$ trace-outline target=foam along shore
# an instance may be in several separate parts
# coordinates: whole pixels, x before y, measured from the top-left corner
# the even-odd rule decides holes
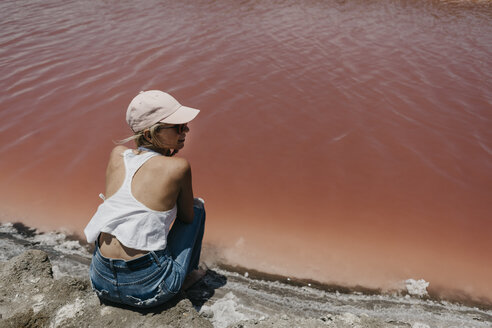
[[[277,327],[408,327],[416,328],[437,327],[490,327],[492,320],[492,311],[434,300],[416,295],[370,295],[359,292],[341,293],[337,291],[331,292],[308,286],[297,286],[276,281],[250,278],[255,274],[236,272],[213,266],[202,281],[185,293],[181,293],[173,302],[149,311],[139,311],[102,304],[92,291],[87,277],[90,251],[76,240],[61,233],[41,233],[21,225],[2,224],[0,231],[0,327],[17,327],[21,326],[38,327],[119,327],[123,326],[160,327],[214,327],[218,328]],[[407,281],[416,294],[424,291],[426,286],[424,281]]]

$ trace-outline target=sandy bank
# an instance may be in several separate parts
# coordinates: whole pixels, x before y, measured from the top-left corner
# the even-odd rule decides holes
[[[0,225],[0,327],[199,327],[232,328],[343,327],[362,328],[385,327],[435,328],[492,327],[492,311],[408,295],[363,294],[359,292],[327,291],[308,286],[296,286],[274,280],[252,279],[253,274],[233,272],[212,265],[204,279],[170,303],[145,312],[102,304],[92,291],[88,279],[88,265],[90,261],[90,253],[76,241],[56,232],[42,234],[35,231],[22,231],[10,224]]]
[[[46,253],[39,250],[29,250],[13,258],[7,262],[3,262],[0,267],[0,306],[1,316],[0,327],[138,327],[195,327],[205,328],[214,326],[209,319],[213,317],[213,307],[199,315],[186,293],[181,293],[177,299],[172,302],[148,311],[137,311],[127,308],[116,307],[102,304],[92,291],[88,280],[68,276],[64,276],[57,280],[53,276],[52,266]],[[290,327],[294,326],[311,327],[354,327],[354,325],[362,327],[382,327],[381,322],[366,316],[361,318],[354,315],[346,314],[341,316],[329,315],[314,319],[295,318],[284,314],[277,316],[272,316],[268,318],[243,320],[230,325],[230,327]]]
[[[209,321],[198,314],[189,300],[181,297],[173,303],[150,312],[138,312],[128,309],[103,305],[92,291],[88,280],[66,276],[58,280],[54,280],[51,264],[46,253],[38,250],[29,250],[5,263],[0,267],[0,309],[2,316],[0,327],[138,327],[213,327]]]

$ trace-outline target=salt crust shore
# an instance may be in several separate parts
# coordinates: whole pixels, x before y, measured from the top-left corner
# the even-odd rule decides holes
[[[213,327],[218,328],[283,327],[357,327],[407,327],[416,328],[439,327],[492,327],[492,312],[445,302],[436,302],[415,297],[395,297],[376,295],[329,293],[312,288],[291,286],[277,282],[249,279],[247,275],[227,271],[217,268],[208,272],[204,280],[169,303],[150,311],[139,311],[102,304],[92,291],[87,276],[90,253],[76,241],[68,239],[60,233],[42,234],[33,231],[24,235],[8,224],[0,226],[0,313],[0,327]]]

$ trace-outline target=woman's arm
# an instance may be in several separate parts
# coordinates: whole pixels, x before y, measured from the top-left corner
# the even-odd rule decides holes
[[[194,214],[193,207],[193,197],[192,182],[191,167],[188,161],[183,158],[179,158],[179,162],[175,164],[177,164],[177,171],[179,178],[179,184],[180,186],[177,201],[178,212],[177,217],[180,220],[187,223],[192,223]]]

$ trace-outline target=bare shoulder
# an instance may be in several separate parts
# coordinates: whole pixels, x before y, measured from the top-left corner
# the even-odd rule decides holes
[[[160,163],[175,176],[178,177],[182,177],[190,173],[191,171],[191,166],[187,159],[179,157],[167,157],[161,156],[163,157],[159,157]]]
[[[178,157],[174,157],[170,158],[172,161],[172,165],[176,170],[183,171],[187,171],[191,170],[191,166],[188,160],[184,158]]]
[[[122,145],[118,145],[113,148],[110,154],[110,158],[117,157],[121,157],[124,151],[128,150],[129,148]]]
[[[108,169],[117,167],[123,164],[123,155],[122,157],[123,152],[130,148],[121,145],[117,145],[119,146],[114,147],[111,152],[109,158]]]

